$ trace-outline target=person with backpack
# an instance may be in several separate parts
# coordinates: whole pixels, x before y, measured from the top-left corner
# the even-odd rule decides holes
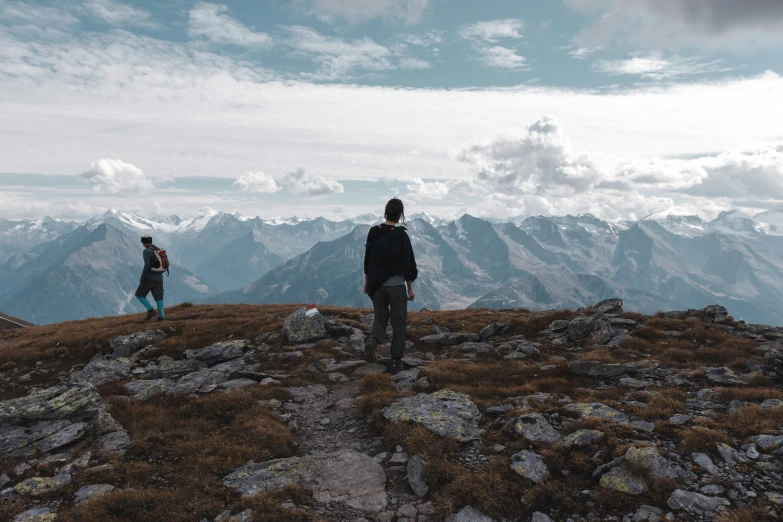
[[[156,313],[146,296],[151,292],[154,299],[157,305],[157,311],[158,321],[165,321],[164,298],[163,273],[168,271],[168,259],[165,250],[161,250],[153,244],[153,239],[149,236],[145,236],[140,239],[144,247],[143,255],[144,263],[144,268],[141,277],[139,286],[135,294],[136,297],[147,310],[147,314],[145,320],[148,321],[156,315]]]
[[[395,197],[387,203],[385,210],[385,222],[371,228],[367,238],[364,264],[365,282],[364,291],[372,300],[375,314],[370,338],[365,347],[365,361],[375,363],[377,345],[385,338],[387,325],[390,319],[393,333],[391,347],[391,362],[388,368],[388,373],[395,374],[403,369],[402,363],[406,342],[407,304],[415,298],[412,283],[418,278],[418,271],[410,239],[404,226],[398,226],[399,221],[405,222],[403,201]]]

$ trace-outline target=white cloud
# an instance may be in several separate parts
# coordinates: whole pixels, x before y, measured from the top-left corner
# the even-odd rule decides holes
[[[675,49],[685,46],[713,49],[718,48],[728,48],[745,51],[748,46],[776,45],[783,42],[783,2],[774,0],[566,0],[567,4],[577,9],[596,15],[594,21],[575,38],[576,42],[586,46],[614,42],[622,44],[631,44],[655,49],[662,48]]]
[[[594,69],[612,76],[627,75],[635,75],[654,80],[665,80],[684,76],[731,71],[719,60],[708,62],[703,62],[698,58],[685,58],[676,56],[667,58],[659,51],[645,53],[634,53],[630,59],[622,60],[598,60],[593,65]]]
[[[429,0],[296,0],[300,7],[328,21],[343,20],[353,23],[358,23],[377,18],[383,18],[389,21],[403,23],[409,25],[420,22],[429,3]]]
[[[575,49],[572,48],[569,53],[573,58],[578,59],[587,59],[590,55],[602,50],[603,48],[601,45],[593,47],[579,47]]]
[[[103,159],[92,162],[89,170],[80,175],[85,182],[92,187],[93,192],[121,196],[136,196],[150,192],[155,189],[155,184],[141,169],[132,164],[116,159]]]
[[[138,9],[124,4],[116,0],[88,0],[79,4],[79,11],[86,13],[87,15],[113,26],[130,26],[148,28],[156,28],[160,26],[152,17],[151,13],[143,9]]]
[[[233,182],[232,187],[236,190],[240,192],[275,193],[279,191],[280,187],[274,177],[267,175],[264,172],[259,171],[255,172],[244,172],[237,180]]]
[[[410,45],[422,47],[430,47],[445,43],[447,35],[445,31],[439,30],[436,29],[422,33],[414,34],[408,33],[398,34],[397,38],[403,42]]]
[[[478,22],[461,27],[459,35],[466,39],[473,40],[477,40],[494,43],[502,39],[521,39],[524,26],[524,22],[519,19],[506,19],[502,20],[498,20]]]
[[[315,176],[308,174],[304,169],[300,168],[279,180],[279,183],[295,195],[310,197],[315,197],[338,193],[344,193],[344,186],[340,183],[336,181],[327,179],[322,176]]]
[[[234,45],[251,47],[258,46],[268,46],[272,44],[272,39],[269,34],[252,30],[231,16],[229,8],[225,5],[202,2],[189,10],[188,33],[192,38],[202,38],[219,45]]]
[[[526,58],[517,54],[515,50],[501,46],[493,46],[491,47],[483,47],[479,49],[479,59],[486,67],[495,68],[510,70],[529,70]]]
[[[19,1],[8,1],[4,0],[0,2],[0,19],[12,23],[29,23],[37,25],[48,25],[52,24],[67,25],[77,24],[80,20],[71,14],[54,7],[42,6]]]
[[[285,29],[290,36],[285,42],[295,49],[297,55],[310,59],[318,65],[318,70],[314,73],[303,73],[304,77],[314,80],[335,80],[342,81],[351,79],[360,74],[383,72],[393,70],[412,70],[428,68],[430,64],[423,60],[401,54],[368,38],[364,38],[351,40],[323,35],[310,28],[301,26],[290,26]]]

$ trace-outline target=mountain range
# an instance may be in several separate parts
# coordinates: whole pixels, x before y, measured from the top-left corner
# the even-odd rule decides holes
[[[467,215],[452,221],[424,213],[413,215],[407,225],[420,269],[413,308],[578,308],[608,297],[623,297],[627,308],[649,313],[662,309],[698,308],[715,303],[726,305],[740,318],[756,322],[783,324],[783,207],[752,216],[736,211],[722,213],[713,221],[667,213],[655,214],[637,222],[608,223],[591,216],[520,216],[509,219],[483,219]],[[0,311],[37,323],[140,311],[133,297],[141,266],[140,234],[149,234],[168,252],[174,265],[166,284],[166,302],[265,303],[309,302],[342,306],[369,306],[369,299],[362,292],[362,259],[367,231],[382,219],[369,214],[346,220],[280,218],[269,220],[204,209],[194,217],[142,217],[113,210],[82,223],[47,218],[31,221],[0,220]]]

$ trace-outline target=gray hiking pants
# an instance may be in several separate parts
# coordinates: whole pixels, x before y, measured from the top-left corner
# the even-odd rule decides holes
[[[375,315],[371,335],[380,342],[384,341],[386,334],[386,329],[390,319],[393,332],[391,347],[391,359],[401,359],[404,355],[406,339],[407,306],[408,302],[407,289],[405,285],[385,286],[380,288],[373,297],[374,311]]]

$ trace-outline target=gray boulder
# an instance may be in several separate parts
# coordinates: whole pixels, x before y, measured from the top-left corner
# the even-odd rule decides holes
[[[107,484],[99,484],[95,485],[90,485],[82,487],[75,494],[74,501],[77,505],[88,500],[99,498],[114,490],[114,486]]]
[[[219,342],[205,348],[197,350],[189,350],[185,351],[185,358],[200,361],[210,366],[242,357],[244,353],[250,346],[249,340],[233,340],[229,341]]]
[[[716,368],[708,368],[704,376],[713,384],[726,385],[746,385],[749,383],[743,379],[730,369],[726,367],[720,367]]]
[[[480,439],[480,433],[477,422],[480,417],[480,413],[476,405],[465,395],[448,389],[444,389],[432,394],[418,394],[414,396],[399,399],[383,410],[383,417],[394,423],[411,422],[421,424],[434,433],[445,437],[454,438],[462,442]]]
[[[549,471],[540,456],[527,450],[523,450],[513,455],[511,459],[511,469],[520,475],[536,483],[540,483],[549,478]]]
[[[655,447],[631,447],[626,452],[624,458],[627,463],[631,464],[637,469],[643,469],[647,471],[651,477],[662,478],[676,479],[678,475],[672,464],[664,457],[659,452]]]
[[[646,482],[634,474],[626,467],[621,465],[613,468],[601,477],[600,482],[600,486],[604,488],[626,494],[635,495],[639,495],[648,491],[648,486]]]
[[[498,322],[494,322],[482,329],[479,333],[479,338],[483,343],[492,337],[503,334],[509,327],[504,323]]]
[[[718,475],[720,471],[709,456],[704,453],[695,452],[691,454],[692,461],[708,473],[714,475]]]
[[[287,316],[284,323],[283,332],[289,342],[297,344],[314,342],[329,337],[325,327],[324,318],[317,309],[308,310],[303,308]]]
[[[515,420],[513,426],[515,432],[531,442],[541,442],[552,443],[562,441],[562,436],[546,419],[541,413],[531,413],[522,416]]]
[[[139,332],[129,335],[119,336],[110,341],[110,345],[113,351],[112,358],[125,358],[129,357],[135,352],[140,349],[165,339],[168,336],[161,330],[150,330],[152,331]]]
[[[165,395],[170,395],[178,393],[194,393],[203,387],[212,385],[216,386],[230,379],[229,374],[222,372],[208,369],[204,369],[184,376],[178,380],[176,384],[167,391]]]
[[[456,350],[463,352],[470,353],[496,353],[496,349],[491,345],[486,343],[480,342],[466,342],[456,346]]]
[[[225,485],[235,489],[246,496],[252,496],[262,492],[280,490],[289,485],[298,485],[311,491],[315,500],[322,503],[341,502],[353,508],[373,512],[378,512],[387,506],[387,497],[385,489],[386,476],[382,466],[372,458],[352,450],[344,449],[330,454],[313,455],[276,460],[257,464],[251,462],[228,475],[224,480]]]
[[[466,506],[456,514],[451,514],[446,517],[445,522],[495,522],[495,520],[485,515],[481,512],[470,506]]]
[[[580,429],[570,434],[563,440],[563,444],[567,446],[589,446],[601,441],[605,436],[604,432],[590,429]]]
[[[619,313],[623,311],[623,300],[618,298],[612,298],[600,302],[592,307],[592,312],[599,315],[606,314]]]
[[[717,497],[710,497],[697,493],[677,489],[671,495],[667,502],[668,506],[672,509],[678,509],[697,514],[709,513],[713,513],[720,507],[730,505],[729,501],[725,499]]]

